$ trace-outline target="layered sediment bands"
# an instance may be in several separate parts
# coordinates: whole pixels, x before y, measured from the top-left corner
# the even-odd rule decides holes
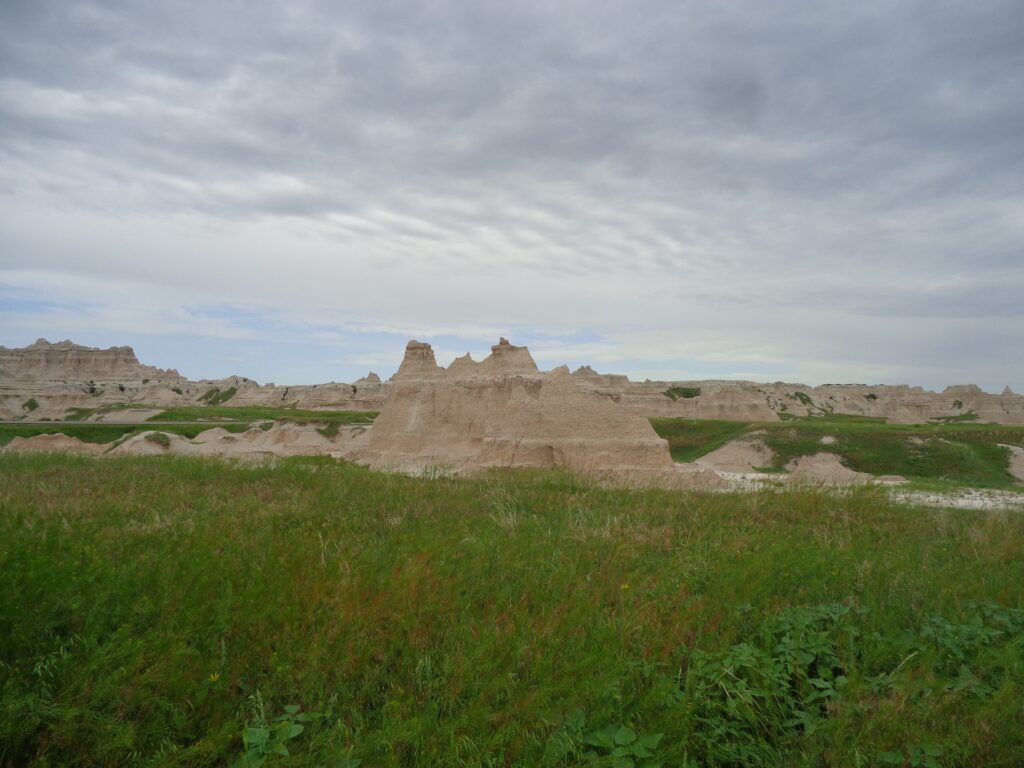
[[[217,404],[237,406],[267,406],[364,411],[379,410],[385,398],[388,385],[373,372],[355,382],[291,386],[262,385],[248,378],[237,376],[216,380],[191,381],[174,371],[141,364],[131,347],[92,348],[65,341],[54,343],[41,339],[28,347],[12,349],[0,347],[0,419],[61,420],[80,412],[112,405],[136,403],[164,407],[205,404],[218,397]]]
[[[565,467],[577,470],[628,468],[663,469],[673,467],[666,442],[657,436],[647,420],[579,389],[565,366],[546,373],[540,372],[526,348],[513,346],[503,338],[486,359],[476,363],[468,355],[455,361],[448,369],[438,367],[429,344],[410,342],[384,408],[375,422],[363,460],[373,466],[412,469],[436,466],[469,469],[479,467]]]
[[[11,349],[0,347],[0,377],[21,381],[101,381],[111,382],[140,380],[144,378],[155,380],[178,381],[183,379],[177,371],[161,369],[141,364],[137,358],[132,348],[127,346],[99,349],[82,346],[67,340],[50,344],[46,339],[39,339],[28,347]]]
[[[11,453],[41,452],[50,453],[80,453],[99,456],[152,455],[170,454],[248,459],[294,456],[327,455],[339,458],[353,458],[368,440],[369,428],[357,425],[343,425],[329,436],[315,425],[276,423],[268,429],[256,427],[240,433],[233,433],[218,427],[204,431],[191,440],[177,434],[157,431],[140,432],[109,444],[97,444],[85,442],[60,434],[44,434],[27,438],[16,437],[2,450]]]
[[[65,341],[54,343],[41,339],[27,347],[15,349],[0,348],[0,419],[61,420],[75,413],[74,409],[88,410],[116,404],[142,404],[165,407],[211,403],[238,406],[261,406],[362,411],[380,411],[395,384],[405,380],[518,372],[541,376],[525,347],[497,344],[498,351],[479,363],[466,356],[454,360],[447,370],[437,365],[431,345],[411,342],[398,372],[388,382],[373,373],[354,382],[287,386],[259,383],[239,375],[216,380],[189,381],[173,369],[162,369],[140,363],[131,347],[91,348]],[[571,374],[571,380],[582,391],[637,416],[750,421],[771,421],[787,417],[837,414],[883,418],[892,423],[921,423],[947,419],[1024,425],[1024,397],[1007,387],[998,395],[987,393],[973,385],[955,385],[938,393],[904,385],[831,384],[814,387],[798,384],[722,380],[633,382],[623,375],[601,374],[586,365]]]
[[[772,421],[789,416],[821,416],[833,414],[883,418],[890,422],[910,424],[949,419],[1017,425],[1024,424],[1024,396],[1016,395],[1008,387],[999,395],[987,393],[973,385],[955,385],[938,393],[904,385],[831,384],[814,387],[799,384],[714,380],[632,382],[625,376],[598,373],[587,365],[573,372],[573,378],[584,391],[601,396],[627,410],[650,417],[669,417],[750,421]]]

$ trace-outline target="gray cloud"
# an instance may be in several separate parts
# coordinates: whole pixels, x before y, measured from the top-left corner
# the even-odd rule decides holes
[[[772,362],[802,378],[855,379],[858,369],[934,385],[965,372],[992,386],[1009,376],[1024,389],[1024,363],[1005,364],[1006,350],[1024,348],[1024,16],[1018,2],[733,2],[551,3],[245,2],[201,4],[8,0],[0,15],[0,280],[25,291],[24,273],[52,275],[53,284],[125,279],[172,302],[247,305],[295,318],[305,311],[362,327],[504,327],[599,336],[602,357],[630,371],[673,355],[682,366],[714,360]],[[721,348],[673,341],[701,333]],[[45,280],[30,287],[45,300]],[[172,331],[185,334],[189,314]]]

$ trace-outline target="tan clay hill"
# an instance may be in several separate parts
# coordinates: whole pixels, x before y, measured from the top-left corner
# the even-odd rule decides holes
[[[53,343],[41,338],[33,344],[23,348],[10,349],[0,346],[0,376],[29,381],[78,380],[82,382],[95,381],[115,382],[120,381],[133,381],[144,378],[165,381],[178,381],[183,378],[174,370],[165,370],[141,364],[130,346],[114,347],[104,350],[81,346],[68,340]]]
[[[205,403],[215,396],[220,404],[235,406],[268,406],[365,411],[381,409],[393,385],[372,373],[356,382],[291,386],[263,385],[239,375],[217,380],[189,381],[176,372],[141,364],[130,347],[96,349],[64,341],[52,344],[43,339],[19,350],[0,347],[0,419],[62,420],[74,409],[93,409],[107,405],[130,403],[164,407]],[[1010,425],[1024,425],[1024,397],[1007,388],[999,395],[987,393],[972,385],[950,386],[941,393],[908,386],[825,385],[817,387],[795,384],[716,380],[672,382],[660,381],[634,382],[622,375],[600,374],[586,365],[571,374],[571,380],[581,389],[635,415],[752,421],[778,420],[782,414],[798,416],[834,414],[880,417],[894,423],[924,423],[934,419],[963,418]],[[454,362],[449,370],[485,364],[463,358]]]
[[[1024,396],[1016,395],[1007,386],[1001,395],[988,394],[973,384],[950,386],[940,393],[903,385],[824,385],[816,387],[778,382],[769,384],[732,380],[660,381],[632,382],[626,376],[597,373],[587,365],[572,373],[577,384],[586,390],[604,397],[628,410],[648,416],[749,421],[778,421],[782,415],[807,416],[836,414],[886,418],[891,423],[919,424],[938,419],[966,419],[1010,425],[1024,425]]]
[[[234,376],[218,380],[189,381],[174,370],[165,370],[141,364],[131,347],[92,348],[65,341],[53,343],[40,339],[30,346],[12,349],[0,346],[0,419],[61,420],[73,409],[93,409],[107,405],[134,403],[164,407],[203,404],[216,394],[224,397],[222,404],[280,406],[345,410],[380,410],[387,388],[374,372],[352,384],[340,383],[292,386],[261,385],[245,377]]]
[[[177,434],[155,431],[142,432],[111,444],[88,443],[62,434],[44,434],[26,438],[17,436],[2,450],[12,453],[79,453],[98,456],[153,455],[173,454],[197,456],[212,456],[240,459],[261,459],[290,456],[328,455],[337,458],[356,459],[369,434],[369,427],[343,424],[333,435],[327,436],[314,425],[275,423],[267,429],[256,427],[241,433],[232,433],[218,427],[204,431],[191,440]]]
[[[590,396],[576,385],[565,366],[546,372],[539,371],[528,350],[501,339],[488,357],[477,363],[467,355],[457,359],[446,369],[437,365],[430,345],[411,340],[402,363],[393,380],[388,401],[374,423],[367,448],[360,459],[374,467],[406,469],[444,467],[462,470],[480,467],[565,467],[576,470],[617,469],[671,470],[673,465],[666,442],[658,437],[647,420],[618,407],[606,399]]]

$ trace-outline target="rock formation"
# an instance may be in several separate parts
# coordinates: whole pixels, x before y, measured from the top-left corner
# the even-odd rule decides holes
[[[65,341],[53,343],[40,339],[30,346],[13,349],[0,347],[0,420],[62,420],[76,413],[116,404],[142,404],[163,407],[203,404],[218,396],[224,398],[218,403],[234,405],[286,406],[309,409],[378,410],[386,397],[387,385],[374,373],[352,384],[338,383],[292,386],[261,385],[245,377],[234,376],[218,380],[189,381],[174,370],[165,370],[140,363],[131,347],[92,348]]]
[[[161,369],[141,364],[130,346],[114,347],[104,350],[78,345],[68,340],[52,343],[40,338],[33,344],[23,348],[10,349],[0,346],[0,376],[21,381],[75,381],[79,382],[102,381],[108,382],[140,380],[144,378],[152,380],[177,381],[182,378],[176,371]]]
[[[823,452],[811,455],[799,457],[790,462],[786,466],[792,480],[808,482],[814,484],[824,484],[845,485],[870,482],[874,479],[872,475],[855,471],[842,464],[840,457],[832,453]]]
[[[76,438],[57,433],[58,434],[42,434],[26,438],[18,436],[14,437],[2,450],[13,453],[71,453],[91,455],[100,455],[109,447],[101,444],[84,442]]]
[[[774,453],[761,439],[760,433],[751,433],[739,439],[731,441],[697,459],[696,463],[718,472],[738,473],[742,474],[760,472],[771,466],[774,460]]]
[[[366,411],[380,410],[397,380],[486,373],[498,365],[537,370],[527,352],[504,351],[477,364],[467,356],[456,360],[445,370],[436,365],[430,345],[410,347],[393,381],[382,381],[374,372],[355,382],[288,386],[259,383],[239,375],[217,380],[189,381],[177,372],[141,364],[131,347],[89,348],[66,341],[52,343],[42,339],[20,350],[0,347],[0,419],[61,420],[75,413],[117,404],[135,404],[159,407],[209,403],[236,406],[267,406]],[[923,423],[934,420],[955,419],[1015,425],[1024,424],[1024,398],[1006,387],[1000,395],[989,394],[972,385],[956,385],[934,393],[919,387],[859,384],[810,386],[799,384],[714,380],[633,382],[623,375],[601,374],[584,365],[569,376],[580,390],[599,397],[632,415],[769,422],[783,417],[837,414],[883,418],[892,423]]]
[[[892,423],[923,423],[943,419],[972,420],[1012,425],[1024,424],[1024,397],[1006,390],[1000,395],[990,394],[973,385],[954,385],[939,393],[904,385],[827,384],[816,387],[799,384],[715,380],[631,382],[626,376],[600,374],[587,365],[571,374],[581,388],[605,398],[630,411],[650,417],[671,417],[749,421],[773,421],[785,416],[820,416],[834,414],[883,418]]]
[[[121,441],[105,444],[88,443],[60,434],[43,434],[28,438],[16,437],[1,450],[12,453],[34,452],[75,453],[109,456],[172,454],[250,459],[287,456],[326,455],[348,459],[354,458],[365,444],[369,433],[368,427],[353,425],[341,425],[337,431],[329,435],[317,429],[317,425],[302,425],[282,422],[273,424],[269,429],[256,427],[241,433],[233,433],[219,427],[204,431],[191,440],[176,434],[153,430],[134,434]]]
[[[546,373],[540,372],[527,349],[501,339],[486,359],[477,363],[467,355],[454,361],[447,370],[437,365],[430,344],[410,341],[386,403],[375,422],[363,459],[373,466],[403,468],[450,467],[460,469],[493,466],[516,467],[566,467],[578,470],[637,468],[646,469],[669,469],[673,466],[666,442],[657,436],[648,421],[578,388],[565,366]]]

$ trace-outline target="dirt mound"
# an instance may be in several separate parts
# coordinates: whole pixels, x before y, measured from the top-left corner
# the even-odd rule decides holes
[[[791,478],[815,483],[832,484],[847,484],[866,483],[873,479],[872,475],[854,471],[843,465],[838,455],[831,453],[819,453],[809,456],[802,456],[786,465],[786,469],[790,471]]]
[[[315,425],[277,423],[269,429],[253,428],[241,433],[232,433],[219,427],[206,430],[190,440],[175,434],[160,432],[147,432],[132,436],[110,451],[110,455],[158,455],[168,453],[187,455],[220,456],[238,458],[256,458],[276,456],[329,455],[341,458],[350,458],[368,439],[370,429],[360,426],[341,426],[335,434],[325,434]]]
[[[447,466],[462,469],[494,466],[517,467],[567,467],[580,470],[644,468],[661,469],[673,467],[666,442],[657,436],[649,422],[577,387],[565,366],[546,373],[540,372],[527,349],[501,339],[488,358],[478,363],[468,355],[454,361],[447,370],[437,365],[430,345],[411,340],[387,401],[375,424],[363,459],[372,466],[406,469]]]
[[[1008,449],[1010,453],[1007,472],[1020,482],[1024,482],[1024,448],[1012,445],[1001,445]]]
[[[758,437],[751,435],[732,441],[713,451],[697,459],[695,463],[717,471],[736,473],[749,473],[758,471],[763,468],[771,466],[774,460],[774,452],[763,443]]]
[[[145,431],[131,436],[109,450],[106,455],[110,456],[141,455],[161,455],[167,453],[188,453],[187,446],[191,445],[190,441],[180,435],[156,431]]]
[[[158,409],[131,408],[120,408],[91,416],[86,421],[93,422],[100,422],[126,424],[143,423],[154,417],[158,416],[165,411]]]
[[[27,438],[15,437],[3,450],[11,452],[77,453],[78,454],[97,455],[104,452],[108,446],[100,444],[84,442],[60,433],[54,434],[42,434]]]

